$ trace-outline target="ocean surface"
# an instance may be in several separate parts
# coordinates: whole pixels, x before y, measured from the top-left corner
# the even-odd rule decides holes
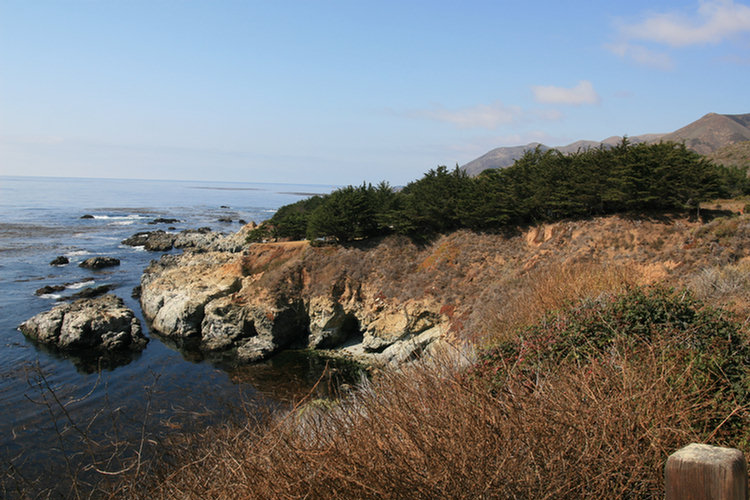
[[[95,442],[98,452],[127,455],[143,433],[159,438],[175,430],[197,428],[230,418],[251,404],[281,405],[310,389],[320,376],[324,362],[301,353],[288,353],[261,364],[238,366],[231,363],[204,359],[199,352],[184,352],[148,331],[137,300],[130,296],[147,264],[162,254],[122,245],[121,241],[137,232],[161,229],[173,231],[203,227],[228,233],[239,230],[240,220],[260,222],[270,217],[279,207],[316,193],[329,193],[336,186],[279,184],[14,177],[0,176],[0,463],[5,478],[22,476],[37,480],[43,472],[43,483],[64,483],[69,473],[68,457],[81,461]],[[31,342],[17,328],[19,324],[85,287],[112,285],[114,290],[138,316],[150,341],[143,353],[102,365],[96,360],[64,355]],[[83,259],[99,255],[120,258],[121,266],[95,272],[77,267]],[[37,296],[37,290],[48,285],[64,285],[66,290]],[[71,260],[67,266],[50,266],[51,261],[62,254]],[[170,224],[148,224],[158,218],[174,218],[181,222]],[[232,219],[233,223],[219,222],[219,217]]]

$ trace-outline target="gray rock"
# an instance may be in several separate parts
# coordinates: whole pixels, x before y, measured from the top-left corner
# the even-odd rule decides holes
[[[232,347],[242,339],[257,336],[253,320],[250,316],[248,309],[235,305],[230,298],[225,297],[208,303],[205,308],[205,314],[201,326],[201,348],[209,351],[224,350]]]
[[[69,260],[67,257],[63,256],[58,256],[50,262],[51,267],[52,266],[61,266],[69,264]]]
[[[148,341],[143,335],[140,323],[132,311],[126,307],[121,299],[113,295],[106,295],[95,299],[81,299],[70,304],[58,305],[48,311],[39,314],[22,323],[19,328],[25,335],[42,343],[53,345],[64,351],[95,350],[104,352],[126,350],[142,350]]]
[[[147,268],[141,280],[141,306],[145,317],[151,321],[152,328],[164,335],[177,338],[193,337],[200,334],[206,305],[213,300],[232,294],[241,287],[241,276],[226,276],[213,266],[219,267],[228,260],[221,254],[192,254],[178,256],[164,256],[160,261],[154,262]]]
[[[121,244],[129,246],[145,246],[148,239],[152,232],[139,232],[121,241]]]
[[[62,291],[67,288],[63,285],[48,285],[34,291],[36,296],[45,295],[54,293]]]
[[[148,224],[152,225],[161,224],[173,224],[181,222],[179,219],[171,218],[165,218],[159,217],[148,223]]]
[[[93,257],[88,259],[87,259],[80,263],[79,267],[91,269],[99,269],[107,267],[120,266],[120,260],[116,258],[110,257]]]
[[[310,333],[307,347],[314,349],[324,349],[337,347],[346,341],[350,336],[358,331],[358,321],[354,315],[346,312],[341,304],[328,298],[321,298],[315,297],[310,302],[308,315],[310,319],[309,328]]]
[[[247,362],[256,362],[267,358],[274,353],[277,349],[272,340],[266,337],[255,337],[244,344],[237,349],[237,356],[239,360]]]
[[[209,249],[212,243],[221,238],[221,234],[212,231],[208,228],[201,228],[197,230],[193,229],[181,231],[176,237],[174,243],[174,248],[191,249],[205,251]]]
[[[94,298],[108,293],[116,288],[117,286],[110,284],[93,287],[88,287],[81,290],[68,297],[61,299],[62,300],[75,300],[89,298]]]
[[[159,230],[150,233],[144,245],[144,249],[151,251],[168,251],[172,249],[176,239],[176,235]]]

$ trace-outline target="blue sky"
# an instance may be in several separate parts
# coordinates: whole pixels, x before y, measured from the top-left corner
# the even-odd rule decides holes
[[[736,1],[522,2],[484,1],[401,1],[77,0],[0,0],[0,174],[338,184],[387,181],[402,185],[439,165],[463,164],[496,147],[539,142],[559,146],[581,139],[600,140],[613,135],[670,132],[708,113],[750,113],[750,4]]]

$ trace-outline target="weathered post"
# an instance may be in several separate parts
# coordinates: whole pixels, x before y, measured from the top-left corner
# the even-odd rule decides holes
[[[674,453],[668,458],[665,470],[666,500],[747,500],[747,464],[743,453],[739,450],[731,448],[724,448],[701,444],[691,444]]]

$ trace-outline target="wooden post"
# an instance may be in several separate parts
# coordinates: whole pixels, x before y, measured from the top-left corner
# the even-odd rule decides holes
[[[666,500],[747,500],[747,464],[743,453],[739,450],[731,448],[724,448],[700,444],[690,444],[671,455],[668,459],[665,470]]]

